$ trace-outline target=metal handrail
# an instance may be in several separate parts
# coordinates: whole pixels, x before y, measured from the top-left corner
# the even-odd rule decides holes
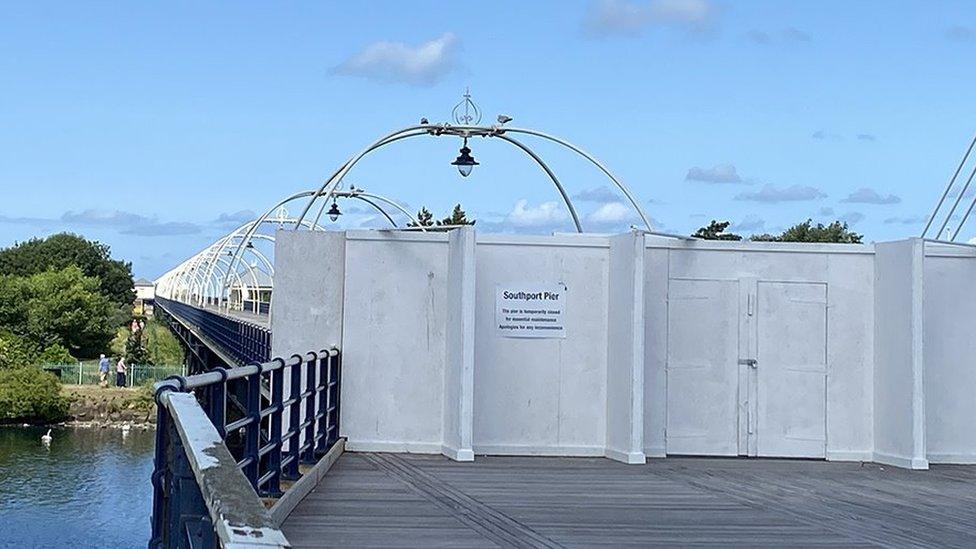
[[[259,497],[281,497],[281,481],[299,479],[299,464],[313,464],[339,441],[341,353],[335,348],[238,367],[220,368],[192,376],[173,376],[156,384],[157,424],[151,547],[190,547],[242,543],[242,539],[224,539],[222,529],[233,534],[236,530],[224,528],[227,516],[236,516],[238,521],[251,517],[235,532],[258,531],[270,535],[263,543],[285,537],[270,526]],[[244,404],[242,411],[227,405],[233,399]]]
[[[164,311],[197,329],[200,334],[241,364],[268,361],[271,357],[271,330],[266,327],[166,298],[157,297],[156,302]]]

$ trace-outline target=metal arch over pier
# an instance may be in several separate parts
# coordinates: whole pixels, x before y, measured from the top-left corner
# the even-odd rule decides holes
[[[522,143],[506,136],[507,133],[524,134],[544,139],[562,146],[579,155],[592,164],[611,181],[614,186],[621,192],[634,209],[648,231],[653,231],[649,218],[630,190],[601,162],[583,149],[561,138],[536,130],[517,127],[452,125],[444,124],[423,124],[404,128],[390,133],[377,140],[352,157],[327,179],[309,201],[299,216],[299,220],[305,219],[319,197],[329,197],[331,192],[338,188],[349,171],[368,154],[386,145],[408,138],[422,136],[452,136],[462,138],[466,147],[467,139],[475,137],[498,137],[516,147],[530,156],[544,171],[559,193],[572,217],[577,232],[583,232],[577,212],[564,188],[546,163],[528,147]],[[323,204],[316,219],[322,214]]]
[[[266,256],[254,248],[255,239],[275,240],[273,236],[259,234],[259,229],[267,224],[289,225],[295,229],[324,230],[320,223],[323,213],[331,200],[334,205],[337,198],[360,200],[376,210],[396,229],[399,225],[385,207],[392,208],[409,220],[410,225],[423,232],[425,228],[399,203],[381,195],[353,187],[341,191],[342,182],[352,168],[370,153],[382,147],[408,138],[422,136],[452,136],[463,140],[462,157],[471,151],[467,147],[468,139],[479,137],[494,137],[515,147],[526,155],[540,167],[558,192],[578,233],[584,232],[580,216],[569,195],[552,168],[528,144],[514,138],[512,134],[530,136],[554,143],[578,155],[591,164],[617,188],[632,207],[647,231],[652,232],[650,220],[633,194],[603,163],[590,153],[566,140],[538,130],[505,126],[512,118],[499,114],[497,125],[480,126],[481,111],[467,92],[452,112],[455,123],[428,124],[425,118],[421,124],[394,131],[377,140],[349,159],[316,189],[298,192],[281,199],[254,220],[239,227],[161,277],[157,282],[157,291],[163,296],[204,306],[214,303],[231,315],[233,308],[243,309],[245,302],[250,302],[253,312],[261,313],[270,310],[270,295],[267,303],[261,300],[262,289],[257,282],[261,272],[273,282],[273,266]],[[296,219],[283,214],[285,205],[304,198],[309,199]],[[240,290],[241,304],[232,303],[232,289],[235,283]],[[251,266],[244,259],[250,253],[260,265]],[[312,209],[319,200],[320,206],[313,220],[309,218]],[[469,168],[478,163],[468,155]],[[253,294],[256,298],[249,300],[245,298]]]

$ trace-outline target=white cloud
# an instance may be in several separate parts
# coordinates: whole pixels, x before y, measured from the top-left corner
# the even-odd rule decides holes
[[[65,223],[92,226],[102,226],[125,227],[144,223],[151,220],[148,218],[138,214],[117,210],[88,209],[80,212],[68,211],[63,214],[60,219]]]
[[[554,201],[542,203],[535,207],[529,206],[527,199],[521,199],[516,202],[513,209],[505,218],[505,222],[517,227],[543,227],[561,224],[569,218],[564,206]]]
[[[918,225],[926,222],[928,218],[923,216],[902,216],[900,217],[891,217],[884,219],[883,223],[887,224]]]
[[[730,231],[734,232],[745,231],[761,231],[765,226],[765,221],[757,215],[751,214],[747,215],[740,221],[731,225]]]
[[[901,198],[895,195],[890,194],[886,196],[883,196],[873,189],[869,188],[861,188],[851,193],[847,198],[841,200],[842,203],[857,203],[883,205],[896,204],[901,202]]]
[[[159,222],[156,217],[148,217],[129,212],[113,210],[88,209],[80,212],[68,211],[61,216],[60,221],[68,225],[72,225],[92,227],[108,227],[117,229],[121,234],[144,236],[162,236],[196,234],[202,231],[199,225],[187,222]]]
[[[652,0],[649,4],[649,10],[653,20],[660,23],[698,24],[707,22],[714,15],[714,7],[706,0]]]
[[[788,27],[777,33],[756,29],[751,30],[746,33],[746,39],[760,45],[783,44],[790,44],[807,43],[812,41],[812,37],[805,32],[794,27]]]
[[[803,31],[794,27],[789,27],[784,30],[783,34],[784,38],[788,41],[799,42],[808,42],[812,41],[812,37],[810,35]]]
[[[772,39],[770,35],[764,31],[753,29],[746,33],[746,37],[751,41],[757,44],[763,45],[767,45],[771,43]]]
[[[956,25],[948,28],[945,33],[946,38],[952,41],[959,42],[971,42],[976,40],[976,33],[972,28],[964,26]]]
[[[600,225],[609,225],[632,222],[638,219],[637,213],[632,207],[618,201],[606,203],[601,206],[586,217],[589,223]]]
[[[824,193],[818,189],[808,186],[795,185],[781,188],[774,185],[765,185],[761,190],[754,192],[747,192],[738,194],[734,198],[735,200],[752,201],[766,203],[774,203],[816,200],[827,197]]]
[[[646,28],[652,25],[680,27],[693,30],[703,28],[709,24],[714,17],[715,9],[708,0],[652,0],[645,2],[639,2],[627,0],[597,0],[592,3],[584,21],[584,29],[591,34],[599,36],[620,35],[638,35]]]
[[[619,193],[615,192],[607,186],[602,186],[579,192],[573,196],[574,199],[583,201],[603,203],[619,201],[621,197]]]
[[[811,137],[818,140],[840,141],[844,138],[841,135],[834,133],[827,132],[823,130],[819,130],[814,132]]]
[[[433,85],[456,68],[456,54],[459,47],[459,39],[452,33],[448,32],[436,38],[415,46],[408,45],[401,42],[382,41],[371,44],[338,66],[333,70],[338,74],[363,77],[384,82],[401,82],[413,85],[426,86]]]
[[[743,181],[737,172],[736,167],[731,164],[723,164],[709,168],[693,167],[688,170],[685,181],[694,181],[710,183],[742,183]]]
[[[258,216],[253,210],[240,210],[232,213],[221,213],[215,221],[215,223],[223,225],[240,225],[255,220]]]
[[[123,234],[142,236],[162,236],[183,235],[196,234],[201,232],[200,227],[194,223],[184,222],[168,222],[158,223],[155,222],[142,225],[136,225],[119,231]]]
[[[833,216],[835,212],[833,208],[829,207],[821,207],[818,213],[821,216]]]
[[[865,215],[859,212],[850,212],[840,216],[839,220],[851,226],[856,224],[865,219]]]

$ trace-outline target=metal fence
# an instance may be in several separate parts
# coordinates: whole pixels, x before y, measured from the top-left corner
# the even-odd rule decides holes
[[[260,531],[266,543],[261,547],[287,546],[283,535],[273,526],[259,498],[281,496],[281,481],[300,478],[299,464],[313,464],[339,440],[341,355],[337,348],[233,368],[221,368],[189,377],[177,376],[156,384],[157,415],[151,547],[214,547],[248,540],[231,538],[244,532]]]
[[[270,303],[264,301],[244,300],[242,303],[242,310],[244,311],[253,312],[257,314],[270,314]]]
[[[55,374],[64,385],[96,385],[100,383],[99,361],[83,361],[78,363],[64,364],[45,364],[40,368]],[[155,382],[176,375],[186,375],[186,365],[127,365],[125,385],[129,387],[138,386],[148,382]],[[115,364],[110,364],[107,380],[110,386],[116,386],[116,379]]]
[[[156,301],[165,311],[197,329],[201,335],[209,340],[242,364],[268,361],[271,357],[271,330],[266,327],[173,300],[157,297]]]

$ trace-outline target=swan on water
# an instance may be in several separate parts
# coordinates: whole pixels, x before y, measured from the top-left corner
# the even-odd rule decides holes
[[[47,445],[51,443],[53,439],[51,435],[51,429],[49,429],[45,435],[42,435],[41,440],[43,444]]]

